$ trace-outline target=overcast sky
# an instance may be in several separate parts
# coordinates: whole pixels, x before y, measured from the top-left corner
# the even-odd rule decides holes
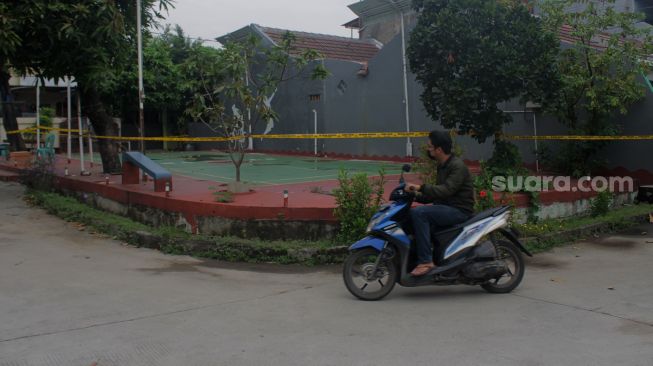
[[[252,23],[270,27],[350,37],[350,30],[340,26],[357,16],[346,6],[358,0],[186,0],[176,0],[175,9],[171,9],[169,17],[162,23],[179,24],[188,36],[206,39],[213,39]]]

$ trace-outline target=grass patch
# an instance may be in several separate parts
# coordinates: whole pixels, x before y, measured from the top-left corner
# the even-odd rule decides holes
[[[642,218],[653,211],[653,206],[644,204],[638,205],[629,205],[611,210],[604,215],[595,217],[587,216],[557,219],[552,219],[542,220],[534,225],[528,223],[515,225],[525,239],[525,244],[528,249],[535,253],[545,251],[559,245],[575,241],[595,234],[606,233],[612,233],[624,230],[643,222],[637,218]]]
[[[644,204],[638,205],[630,205],[609,211],[607,214],[598,217],[584,216],[570,218],[552,219],[542,220],[535,224],[524,223],[515,226],[524,236],[536,236],[558,231],[564,231],[601,223],[627,223],[632,222],[632,216],[636,216],[645,215],[653,211],[653,206]]]
[[[124,217],[112,214],[92,208],[70,197],[63,196],[55,193],[44,192],[35,190],[29,190],[26,195],[26,201],[31,204],[42,207],[50,214],[57,216],[69,222],[79,222],[100,232],[111,235],[121,240],[130,242],[130,233],[137,231],[142,231],[150,229],[149,227]]]
[[[341,263],[347,252],[335,247],[330,240],[314,241],[269,241],[231,237],[222,237],[190,234],[176,227],[164,227],[156,228],[137,222],[125,217],[93,208],[71,197],[31,189],[26,195],[26,199],[29,203],[43,208],[50,214],[57,216],[67,221],[81,223],[99,232],[133,245],[158,249],[167,254],[184,255],[238,262],[296,264],[314,265],[318,264]]]
[[[167,254],[183,255],[237,262],[295,264],[314,265],[336,263],[342,263],[348,252],[345,247],[335,247],[331,240],[311,241],[269,241],[231,237],[222,237],[190,234],[176,227],[165,227],[155,228],[124,217],[93,208],[73,198],[54,193],[31,190],[26,194],[26,200],[31,204],[42,207],[49,213],[67,221],[81,223],[99,232],[133,245],[158,249]],[[653,211],[653,205],[640,204],[626,206],[609,211],[606,215],[595,217],[588,216],[572,218],[543,220],[536,224],[520,224],[515,227],[521,232],[526,248],[535,253],[545,251],[557,246],[599,233],[617,232],[636,225],[642,221],[638,219],[644,217]]]

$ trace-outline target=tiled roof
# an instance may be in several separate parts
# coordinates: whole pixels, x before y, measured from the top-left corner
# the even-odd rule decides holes
[[[569,44],[574,44],[581,39],[573,34],[573,29],[571,26],[564,24],[560,29],[558,33],[561,42]],[[591,40],[590,43],[591,47],[593,48],[602,50],[606,48],[606,44],[610,36],[606,34],[599,34],[597,38]]]
[[[363,63],[369,61],[381,48],[381,44],[374,40],[364,40],[320,34],[301,32],[259,26],[259,29],[274,42],[278,44],[282,40],[285,33],[290,32],[294,34],[296,38],[295,45],[297,54],[309,48],[317,51],[327,59],[350,61]]]
[[[360,17],[359,17],[341,25],[347,28],[349,28],[360,29],[362,26]]]

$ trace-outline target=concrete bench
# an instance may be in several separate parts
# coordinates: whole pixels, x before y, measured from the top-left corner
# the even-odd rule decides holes
[[[141,170],[154,179],[155,192],[165,192],[166,183],[168,183],[171,192],[172,190],[172,177],[171,173],[160,165],[156,163],[146,156],[139,152],[125,152],[123,155],[123,165],[122,184],[136,184],[140,183],[140,170]]]

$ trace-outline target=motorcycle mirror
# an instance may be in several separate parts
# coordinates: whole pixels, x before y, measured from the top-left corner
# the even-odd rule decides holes
[[[411,165],[409,164],[404,164],[402,168],[402,171],[407,173],[411,171]]]

